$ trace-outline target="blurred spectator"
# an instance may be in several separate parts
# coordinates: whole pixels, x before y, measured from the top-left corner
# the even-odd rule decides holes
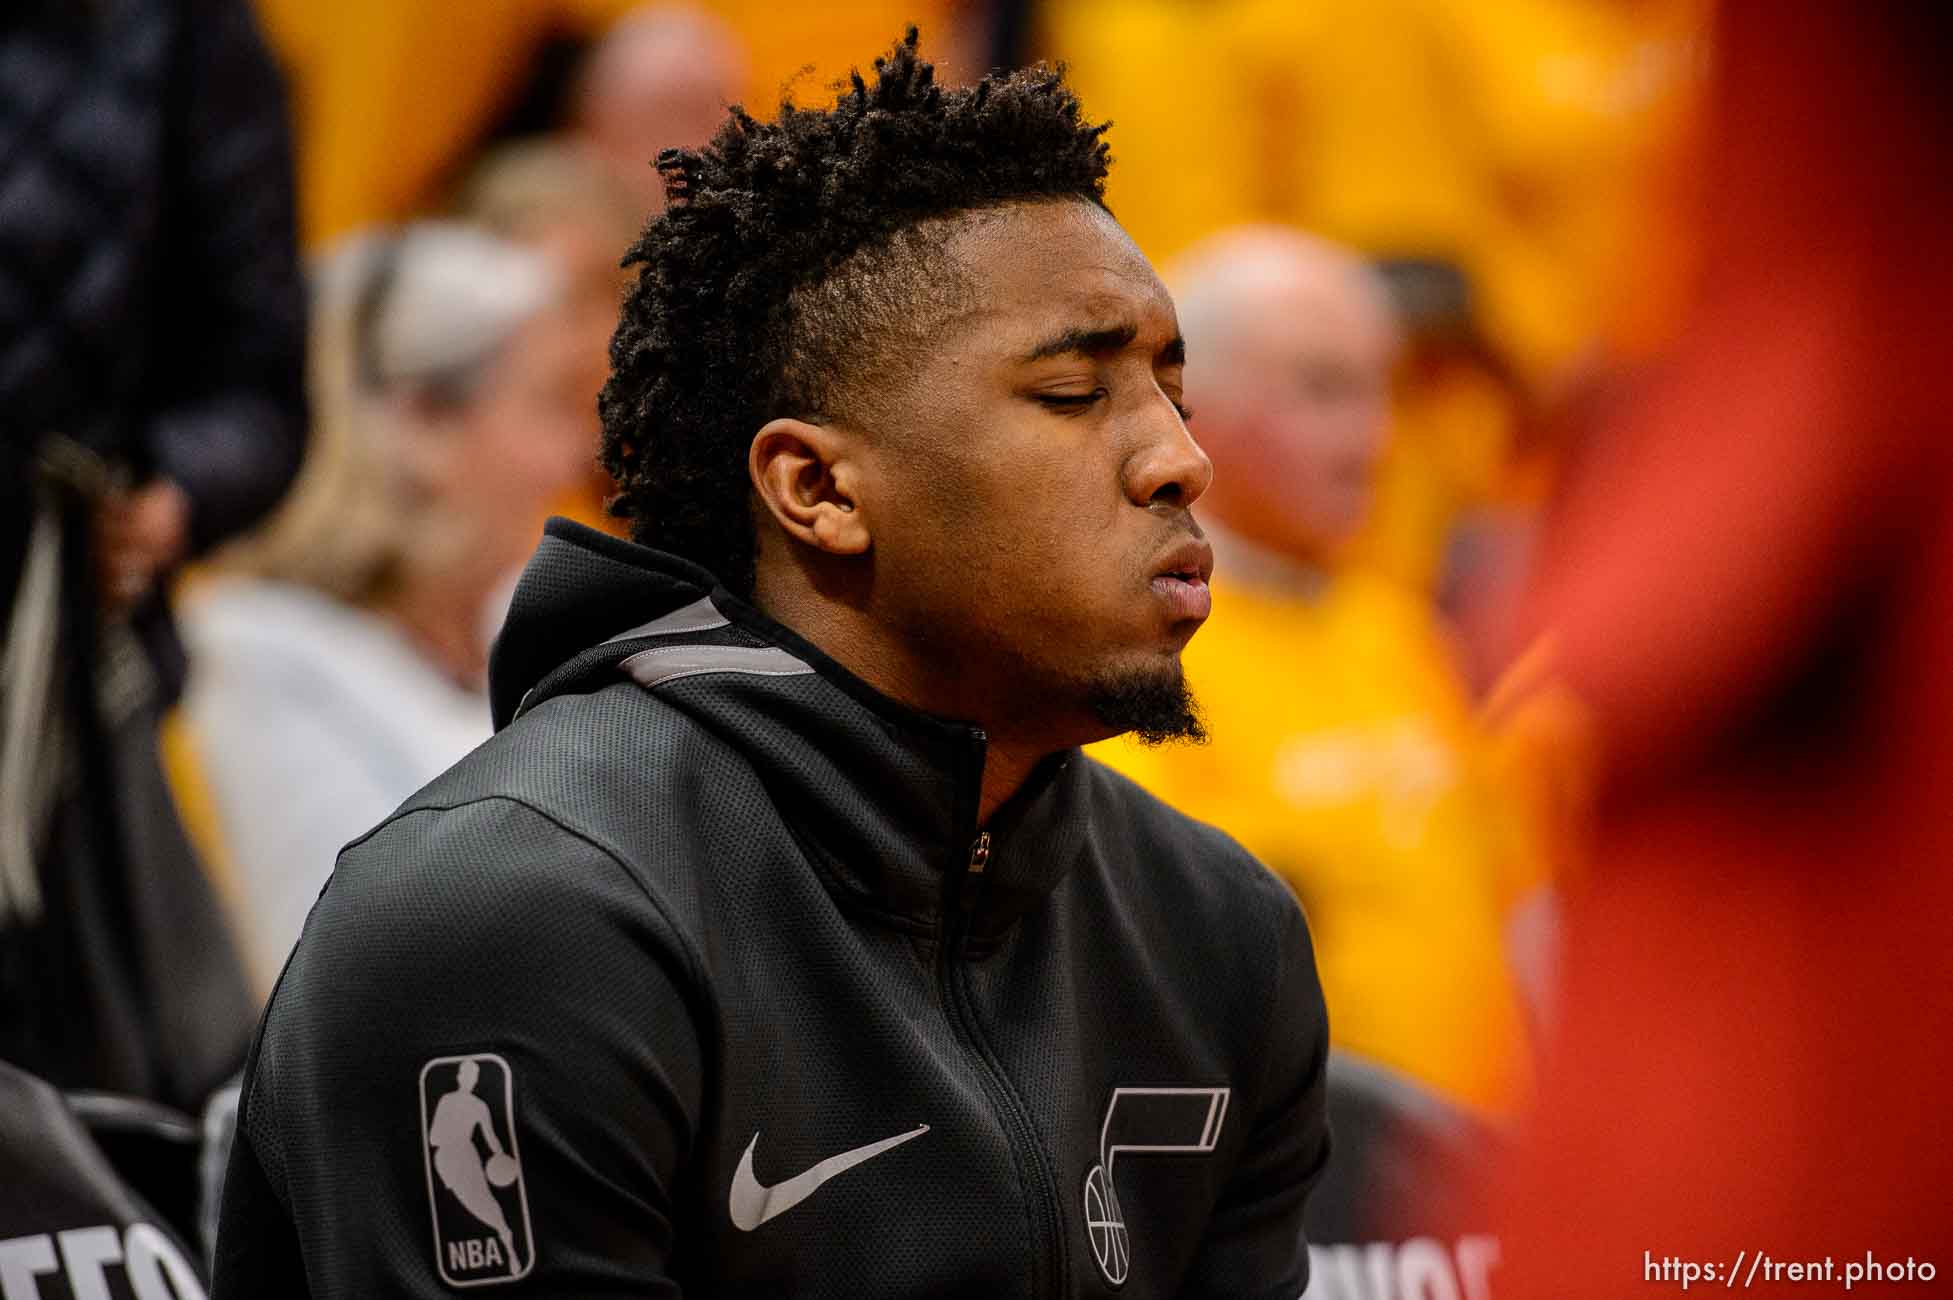
[[[490,734],[482,677],[511,574],[534,546],[547,502],[583,473],[591,454],[581,337],[563,311],[561,278],[543,257],[463,227],[427,223],[352,243],[330,256],[317,277],[312,358],[313,446],[291,498],[262,531],[225,558],[227,574],[187,603],[184,617],[198,665],[185,703],[237,875],[245,936],[257,975],[269,986],[342,846]]]
[[[241,973],[201,868],[184,837],[157,762],[157,723],[181,686],[182,658],[159,586],[179,562],[253,523],[283,492],[300,459],[302,302],[294,254],[290,151],[281,86],[243,0],[144,0],[82,5],[47,0],[9,5],[0,19],[0,458],[0,628],[6,629],[0,707],[0,1055],[63,1086],[89,1086],[191,1106],[242,1061],[250,1007]]]
[[[1561,1015],[1524,1161],[1506,1189],[1513,1296],[1646,1295],[1662,1261],[1835,1260],[1820,1289],[1845,1284],[1845,1265],[1929,1263],[1938,1277],[1859,1274],[1889,1292],[1941,1293],[1953,1264],[1953,1153],[1943,1114],[1953,1079],[1953,677],[1953,420],[1940,324],[1953,297],[1953,266],[1943,256],[1953,129],[1944,74],[1953,25],[1941,7],[1732,0],[1722,6],[1706,179],[1705,279],[1677,357],[1581,456],[1553,518],[1520,636],[1551,632],[1561,697],[1583,703],[1600,763],[1592,869],[1568,901]],[[1797,1296],[1813,1289],[1766,1272],[1743,1290]]]
[[[591,39],[637,0],[334,0],[255,0],[270,39],[291,78],[297,133],[304,240],[313,248],[370,224],[404,220],[431,207],[443,184],[451,181],[502,112],[523,95],[536,58],[556,38]]]
[[[1500,556],[1486,543],[1499,535],[1492,526],[1513,518],[1534,519],[1545,486],[1531,470],[1545,450],[1524,436],[1537,425],[1530,417],[1533,400],[1507,360],[1486,337],[1474,286],[1456,264],[1440,259],[1387,256],[1376,261],[1398,313],[1405,340],[1394,378],[1392,436],[1378,468],[1376,501],[1361,533],[1349,546],[1349,556],[1450,609],[1475,595]]]
[[[695,6],[644,5],[638,0],[255,0],[292,80],[298,130],[304,241],[313,247],[374,222],[400,221],[431,210],[488,140],[567,126],[577,113],[575,85],[558,86],[556,73],[629,13],[636,31],[657,37],[652,47],[620,48],[617,70],[647,69],[658,81],[609,83],[600,88],[603,128],[633,191],[663,208],[650,168],[660,143],[692,143],[705,137],[656,125],[640,146],[611,134],[610,122],[644,128],[640,112],[695,112],[710,80],[724,99],[769,111],[789,83],[817,92],[846,75],[863,50],[884,48],[913,21],[933,40],[960,34],[958,0],[834,0],[818,5],[783,5],[774,0],[708,0]],[[713,66],[666,62],[654,46],[704,59]],[[944,71],[959,76],[980,75],[979,59],[965,57]],[[669,89],[658,83],[676,68],[684,80]]]
[[[664,148],[697,146],[711,137],[725,118],[726,105],[739,100],[748,73],[738,37],[724,21],[700,9],[683,5],[646,5],[616,23],[593,50],[580,76],[573,107],[573,129],[634,199],[641,222],[664,211],[663,180],[651,163]]]
[[[1645,209],[1639,204],[1679,126],[1698,64],[1702,0],[1512,0],[1492,5],[1446,0],[1222,0],[1194,6],[1169,0],[1046,0],[1037,6],[1035,49],[1067,58],[1083,97],[1109,114],[1121,167],[1107,196],[1149,256],[1164,260],[1220,226],[1271,220],[1308,228],[1374,256],[1435,258],[1457,266],[1475,290],[1488,338],[1536,386],[1584,359],[1627,290],[1649,288],[1628,278],[1621,256]]]
[[[1340,551],[1365,518],[1388,425],[1388,379],[1400,339],[1381,281],[1340,249],[1281,228],[1243,228],[1198,246],[1169,272],[1189,353],[1185,390],[1195,435],[1215,462],[1215,479],[1198,512],[1217,548],[1213,615],[1184,658],[1214,739],[1207,747],[1146,749],[1128,738],[1100,747],[1099,754],[1177,806],[1232,833],[1294,886],[1307,909],[1336,1044],[1403,1072],[1454,1104],[1497,1110],[1514,1102],[1525,1047],[1520,1014],[1501,946],[1501,872],[1520,846],[1502,800],[1482,780],[1472,717],[1431,607],[1371,573],[1341,564]]]
[[[567,138],[536,138],[504,145],[485,157],[465,184],[456,205],[457,215],[495,234],[543,252],[565,276],[567,328],[583,340],[574,351],[584,370],[576,382],[582,391],[591,449],[598,438],[597,397],[609,373],[609,342],[619,319],[621,295],[629,277],[620,264],[624,252],[634,243],[642,223],[637,201],[590,153]],[[582,479],[552,505],[552,512],[622,534],[621,522],[609,516],[603,504],[615,487],[592,453]]]

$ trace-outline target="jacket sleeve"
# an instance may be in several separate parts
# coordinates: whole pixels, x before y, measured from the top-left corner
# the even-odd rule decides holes
[[[199,552],[247,528],[276,504],[296,474],[304,446],[303,373],[306,322],[296,253],[292,147],[282,82],[244,0],[183,0],[180,43],[167,100],[164,241],[153,286],[156,354],[144,439],[154,469],[181,484],[192,502],[192,549]]]
[[[1270,875],[1268,886],[1280,895],[1283,922],[1272,1004],[1258,1023],[1267,1026],[1263,1073],[1243,1153],[1211,1216],[1203,1243],[1180,1293],[1184,1300],[1296,1300],[1308,1286],[1308,1255],[1302,1226],[1305,1201],[1327,1165],[1331,1148],[1326,1109],[1327,1017],[1306,925],[1293,897]]]
[[[499,798],[404,814],[347,850],[274,994],[246,1077],[240,1133],[225,1194],[214,1294],[242,1298],[303,1282],[313,1298],[448,1297],[452,1285],[520,1277],[507,1293],[527,1297],[680,1296],[667,1268],[679,1222],[676,1187],[693,1141],[703,1091],[697,968],[645,889],[607,852],[524,805]],[[513,1170],[488,1159],[498,1144],[515,1157]],[[461,1060],[476,1061],[474,1076],[461,1080]]]

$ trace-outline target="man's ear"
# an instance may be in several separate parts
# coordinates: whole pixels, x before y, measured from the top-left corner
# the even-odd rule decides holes
[[[858,555],[867,552],[872,541],[868,523],[855,498],[861,475],[853,437],[843,431],[784,416],[769,422],[755,435],[749,450],[749,476],[762,503],[786,534],[813,548],[836,555]]]

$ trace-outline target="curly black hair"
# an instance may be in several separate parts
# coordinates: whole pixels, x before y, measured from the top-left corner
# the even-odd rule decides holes
[[[746,463],[751,437],[772,418],[833,419],[873,408],[869,373],[885,383],[933,330],[973,304],[972,288],[938,257],[956,216],[1023,201],[1082,199],[1101,206],[1109,156],[1103,125],[1086,124],[1059,67],[991,74],[970,88],[944,89],[918,54],[918,32],[911,26],[889,55],[876,59],[872,84],[855,71],[830,109],[806,110],[784,102],[777,122],[761,123],[736,106],[712,142],[698,150],[666,150],[656,159],[670,204],[628,252],[623,265],[641,267],[611,345],[612,373],[601,396],[602,461],[618,485],[611,512],[631,520],[635,540],[678,554],[709,570],[733,592],[751,594],[756,548]]]

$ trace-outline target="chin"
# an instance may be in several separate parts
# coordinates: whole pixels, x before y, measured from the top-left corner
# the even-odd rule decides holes
[[[1176,654],[1146,663],[1127,665],[1101,674],[1089,685],[1086,701],[1093,719],[1111,735],[1133,734],[1144,744],[1157,745],[1180,741],[1200,743],[1208,739],[1199,710]]]

